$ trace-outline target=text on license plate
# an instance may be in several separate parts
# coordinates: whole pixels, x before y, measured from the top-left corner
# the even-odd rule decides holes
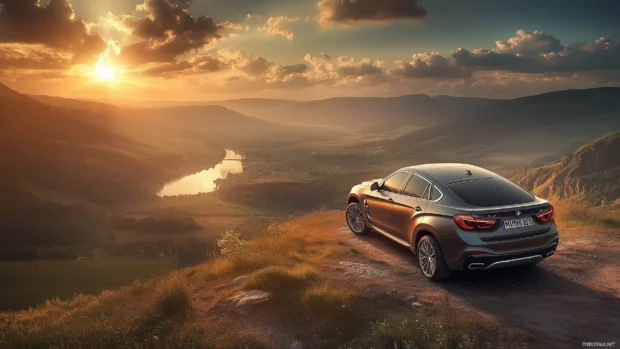
[[[509,220],[503,221],[503,228],[506,229],[510,229],[523,227],[532,226],[533,224],[533,219],[531,218],[525,218],[521,219]]]

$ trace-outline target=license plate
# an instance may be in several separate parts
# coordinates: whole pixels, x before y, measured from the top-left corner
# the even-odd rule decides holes
[[[533,219],[531,218],[525,218],[521,219],[509,220],[503,221],[503,227],[505,230],[523,227],[532,226],[533,224]]]

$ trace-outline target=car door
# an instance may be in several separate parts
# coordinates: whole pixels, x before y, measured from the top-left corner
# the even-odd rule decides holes
[[[396,172],[388,177],[380,183],[379,190],[373,191],[368,194],[366,198],[367,210],[368,217],[373,225],[379,228],[389,230],[392,210],[394,202],[407,179],[408,179],[411,173],[405,172]]]
[[[396,232],[397,237],[405,241],[409,241],[409,236],[414,230],[416,226],[422,222],[424,213],[427,208],[430,182],[415,173],[408,181],[401,193],[395,199],[390,222],[391,224],[390,229]]]

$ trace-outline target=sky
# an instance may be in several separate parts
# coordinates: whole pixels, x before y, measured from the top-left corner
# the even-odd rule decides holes
[[[409,94],[447,95],[495,98],[511,98],[571,88],[587,88],[620,85],[620,0],[532,0],[510,1],[488,0],[60,0],[0,0],[0,82],[24,93],[53,95],[71,98],[198,101],[256,97],[304,100],[346,96],[395,96]]]

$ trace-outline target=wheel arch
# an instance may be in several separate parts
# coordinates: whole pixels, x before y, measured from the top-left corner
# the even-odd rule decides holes
[[[351,193],[348,198],[347,201],[347,206],[354,202],[362,203],[362,201],[356,194],[352,193]]]
[[[439,241],[437,234],[433,228],[430,225],[422,224],[415,229],[412,235],[412,239],[411,243],[412,245],[411,250],[412,248],[413,253],[417,255],[417,246],[421,238],[427,235],[430,235],[434,237],[441,247],[441,243]]]

